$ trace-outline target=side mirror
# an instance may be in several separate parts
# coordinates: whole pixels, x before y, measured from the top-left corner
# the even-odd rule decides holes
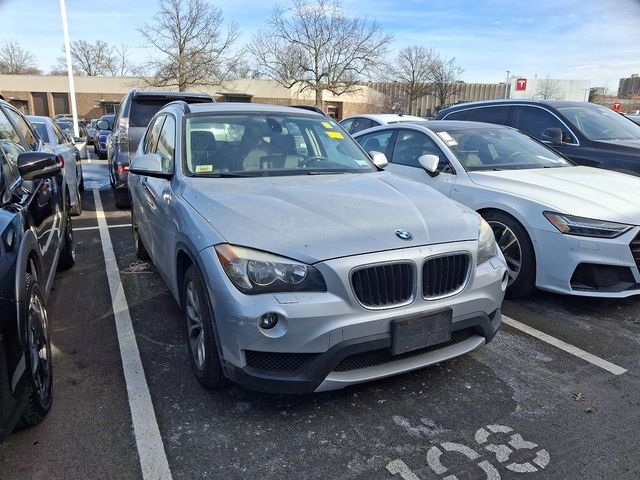
[[[61,172],[62,163],[56,154],[45,152],[24,152],[19,154],[17,161],[19,173],[23,180],[30,181],[53,177]]]
[[[430,176],[434,177],[439,174],[438,167],[440,160],[438,156],[431,154],[426,154],[428,155],[423,155],[419,157],[418,162],[422,167]]]
[[[108,121],[104,120],[99,120],[96,125],[97,128],[101,130],[110,130]]]
[[[384,169],[388,164],[389,163],[387,159],[385,154],[380,152],[374,151],[373,151],[368,152],[368,153],[374,164],[379,168]]]
[[[541,136],[542,140],[550,142],[555,145],[561,145],[563,142],[563,137],[562,130],[558,127],[551,127],[542,131]]]
[[[148,153],[150,154],[145,154],[134,157],[129,167],[129,172],[138,175],[170,179],[174,175],[163,169],[161,155],[154,153]]]

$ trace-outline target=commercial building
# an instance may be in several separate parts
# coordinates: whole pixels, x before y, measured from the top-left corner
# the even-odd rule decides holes
[[[633,74],[629,77],[625,78],[621,78],[619,82],[618,95],[619,98],[629,98],[633,96],[640,95],[640,74]]]
[[[532,77],[525,75],[515,75],[510,79],[509,98],[514,99],[546,99],[553,100],[584,101],[588,100],[591,84],[591,80],[538,78],[536,75]]]

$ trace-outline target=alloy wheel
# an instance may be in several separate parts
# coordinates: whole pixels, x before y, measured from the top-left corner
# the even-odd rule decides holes
[[[34,293],[29,300],[27,341],[27,351],[30,357],[31,372],[34,388],[40,402],[43,406],[49,404],[51,399],[52,366],[47,321],[47,315],[41,297]]]
[[[201,311],[202,308],[197,290],[194,282],[189,282],[186,291],[186,313],[188,325],[188,332],[190,347],[194,362],[198,370],[203,370],[205,365],[206,356],[205,341],[205,334]]]
[[[502,223],[497,221],[488,221],[493,231],[496,241],[506,260],[509,278],[508,285],[511,285],[517,278],[520,272],[522,264],[522,249],[517,237],[513,231],[509,227]]]

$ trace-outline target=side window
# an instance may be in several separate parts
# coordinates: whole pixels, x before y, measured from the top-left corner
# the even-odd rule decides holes
[[[26,150],[25,149],[16,131],[2,110],[0,110],[0,163],[2,167],[2,177],[4,177],[5,183],[8,186],[12,185],[19,177],[17,162],[18,155]]]
[[[455,111],[449,114],[444,118],[447,120],[466,120],[466,117],[469,110],[458,110],[460,111]]]
[[[491,107],[476,108],[467,110],[465,121],[473,121],[498,124],[507,125],[509,109],[511,107],[505,106],[495,106]],[[447,119],[451,119],[451,117],[447,117]]]
[[[56,139],[56,144],[59,145],[63,144],[67,142],[65,136],[58,126],[54,123],[52,126]]]
[[[352,133],[353,134],[368,128],[371,128],[372,125],[372,121],[366,118],[363,118],[359,117],[355,119],[354,124],[350,133]]]
[[[421,168],[418,159],[423,155],[431,154],[439,157],[441,161],[438,169],[449,174],[452,170],[444,168],[448,165],[445,155],[435,141],[423,133],[409,130],[400,130],[394,146],[394,150],[391,160],[392,163],[414,167]]]
[[[354,122],[354,119],[349,119],[340,123],[343,129],[349,133],[350,133]]]
[[[164,172],[173,173],[176,126],[175,120],[172,116],[167,115],[158,139],[156,151],[162,158],[162,168]],[[161,122],[157,122],[158,125]]]
[[[156,117],[150,125],[147,131],[144,146],[144,153],[151,153],[155,152],[156,146],[160,133],[165,118],[165,114],[160,116]]]
[[[561,129],[563,133],[563,141],[570,143],[576,142],[575,141],[565,125],[561,121],[548,111],[544,109],[536,107],[521,106],[513,107],[512,114],[512,126],[538,139],[542,139],[542,132],[549,128],[556,127]]]
[[[373,151],[384,153],[389,157],[389,149],[392,137],[395,131],[390,129],[381,132],[377,132],[359,137],[357,140],[367,153]]]
[[[12,109],[7,109],[7,113],[11,118],[19,131],[31,149],[37,149],[38,141],[26,119]]]

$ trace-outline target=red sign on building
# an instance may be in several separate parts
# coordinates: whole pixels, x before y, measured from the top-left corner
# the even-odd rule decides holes
[[[621,108],[621,103],[613,103],[612,109],[616,112],[620,112]]]
[[[517,78],[516,81],[516,90],[519,91],[525,91],[527,86],[527,79],[525,78]]]

